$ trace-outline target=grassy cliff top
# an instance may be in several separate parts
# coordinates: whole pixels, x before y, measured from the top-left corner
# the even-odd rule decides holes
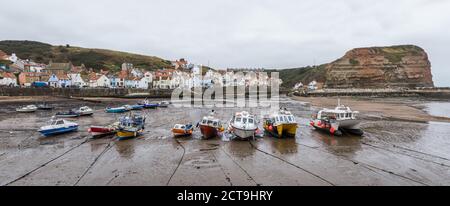
[[[31,59],[39,63],[49,63],[51,60],[55,62],[66,62],[70,61],[75,65],[85,64],[86,67],[93,68],[98,70],[108,68],[106,69],[116,70],[120,69],[122,63],[127,62],[132,63],[137,67],[152,70],[160,69],[164,67],[170,67],[171,65],[170,61],[159,58],[158,57],[141,55],[123,52],[101,49],[93,49],[69,46],[71,45],[55,46],[44,43],[32,41],[0,41],[0,49],[9,54],[14,53],[21,59]]]

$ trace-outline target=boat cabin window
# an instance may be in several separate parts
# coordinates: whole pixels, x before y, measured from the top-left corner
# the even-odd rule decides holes
[[[294,121],[292,116],[290,116],[288,117],[289,121],[289,122],[293,122]]]
[[[211,121],[210,119],[208,122],[208,125],[212,125],[213,123],[212,119]]]
[[[217,127],[218,126],[218,122],[215,121],[213,124],[213,126]]]
[[[204,119],[202,122],[202,124],[207,124],[207,120]]]
[[[243,118],[243,122],[244,124],[247,123],[248,119],[247,118]]]
[[[254,123],[254,119],[249,119],[249,123],[253,124]]]
[[[57,122],[56,120],[56,125],[60,125],[64,124],[64,121],[62,120],[58,120]]]
[[[242,120],[242,118],[238,117],[237,119],[236,117],[236,122],[241,122]]]
[[[276,121],[279,122],[280,122],[280,118],[278,117],[276,117]]]

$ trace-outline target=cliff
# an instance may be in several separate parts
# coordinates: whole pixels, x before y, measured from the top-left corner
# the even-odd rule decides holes
[[[354,49],[346,53],[345,56],[331,63],[326,66],[325,88],[400,88],[429,87],[434,87],[431,71],[431,64],[425,51],[421,47],[410,45],[402,46],[382,47],[360,48]]]

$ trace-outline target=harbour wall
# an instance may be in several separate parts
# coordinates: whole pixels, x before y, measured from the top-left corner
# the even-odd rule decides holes
[[[349,96],[372,97],[422,97],[426,98],[449,99],[450,101],[450,88],[431,88],[427,89],[406,89],[402,90],[388,89],[353,89],[331,90],[324,90],[305,92],[293,92],[293,95],[299,96],[314,97],[328,97]]]
[[[105,88],[0,88],[0,96],[44,96],[67,97],[116,97],[120,98],[127,97],[131,98],[135,97],[164,98],[170,98],[173,90],[161,90],[151,89],[147,90],[143,89],[131,89],[119,88],[115,89]]]

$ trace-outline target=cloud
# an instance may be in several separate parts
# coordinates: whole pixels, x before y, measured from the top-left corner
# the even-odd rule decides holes
[[[416,44],[427,50],[432,61],[434,78],[438,86],[450,86],[450,72],[447,68],[447,55],[450,42],[450,1],[440,0],[427,1],[423,0],[348,0],[344,1],[318,0],[303,1],[293,0],[244,0],[239,2],[223,0],[153,0],[149,1],[131,0],[126,1],[112,0],[68,0],[64,1],[44,0],[36,1],[16,0],[4,2],[0,8],[0,39],[24,39],[41,41],[56,44],[67,44],[91,47],[113,49],[158,56],[168,59],[185,58],[197,63],[208,64],[217,68],[239,67],[289,68],[329,62],[342,56],[347,50],[357,47],[405,44]]]

